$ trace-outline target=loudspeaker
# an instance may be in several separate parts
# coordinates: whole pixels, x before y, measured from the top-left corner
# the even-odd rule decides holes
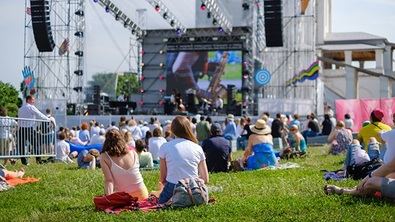
[[[99,115],[100,110],[100,106],[96,104],[88,104],[87,110],[89,115]]]
[[[101,90],[99,85],[94,85],[93,88],[93,103],[97,105],[100,105],[100,94]]]
[[[39,52],[52,52],[55,46],[52,34],[50,20],[50,9],[48,0],[30,0],[31,14],[32,23],[34,38]]]
[[[235,101],[236,90],[237,90],[235,85],[233,85],[229,84],[228,86],[227,84],[227,105],[226,107],[227,113],[235,113],[236,99]]]
[[[166,99],[165,97],[164,108],[164,114],[168,115],[172,115],[175,107],[174,106],[171,102],[171,100],[170,99]]]
[[[69,103],[65,106],[67,107],[67,112],[66,110],[67,115],[75,115],[76,111],[76,104],[74,103]]]
[[[191,93],[189,94],[187,94],[187,111],[191,113],[197,113],[197,109],[195,103],[195,94]]]
[[[282,19],[282,1],[280,0],[264,0],[264,8],[265,28],[266,46],[269,47],[282,47],[283,45]]]

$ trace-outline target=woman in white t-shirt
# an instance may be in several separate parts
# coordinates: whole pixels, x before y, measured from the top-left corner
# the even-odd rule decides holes
[[[178,181],[184,178],[195,178],[200,177],[207,184],[209,179],[204,153],[196,138],[193,134],[189,120],[185,117],[181,116],[177,116],[172,122],[171,127],[171,131],[176,137],[175,139],[166,143],[161,147],[159,152],[160,162],[160,181],[164,186],[159,197],[159,203],[161,204],[165,203],[172,197],[174,188]]]
[[[148,143],[148,151],[152,154],[153,160],[155,164],[159,164],[159,153],[161,146],[167,142],[167,141],[162,135],[161,129],[159,128],[155,128],[153,131],[153,137],[149,138]]]

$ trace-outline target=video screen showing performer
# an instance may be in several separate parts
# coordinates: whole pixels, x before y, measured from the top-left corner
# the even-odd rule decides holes
[[[192,90],[199,100],[205,100],[214,103],[219,98],[225,99],[226,95],[226,89],[227,85],[235,85],[237,89],[241,89],[242,63],[242,51],[183,51],[179,52],[167,52],[167,59],[166,71],[167,77],[167,94],[171,94],[175,91],[179,92],[183,97]]]

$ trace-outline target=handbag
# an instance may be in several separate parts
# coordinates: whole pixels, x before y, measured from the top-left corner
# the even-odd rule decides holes
[[[352,179],[357,180],[365,178],[368,174],[372,172],[378,168],[383,165],[382,161],[378,159],[373,159],[373,160],[360,164],[355,164],[348,166],[347,165],[346,173],[347,177],[351,177]]]
[[[202,179],[198,178],[186,178],[179,180],[174,189],[173,195],[170,201],[170,206],[177,208],[183,208],[192,206],[203,205],[208,203],[208,190]]]

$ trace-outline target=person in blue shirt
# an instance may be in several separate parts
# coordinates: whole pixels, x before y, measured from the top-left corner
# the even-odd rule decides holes
[[[225,138],[229,140],[235,140],[237,138],[237,134],[236,125],[234,121],[234,115],[230,114],[228,114],[227,119],[228,121],[227,125],[226,125],[223,133]]]

